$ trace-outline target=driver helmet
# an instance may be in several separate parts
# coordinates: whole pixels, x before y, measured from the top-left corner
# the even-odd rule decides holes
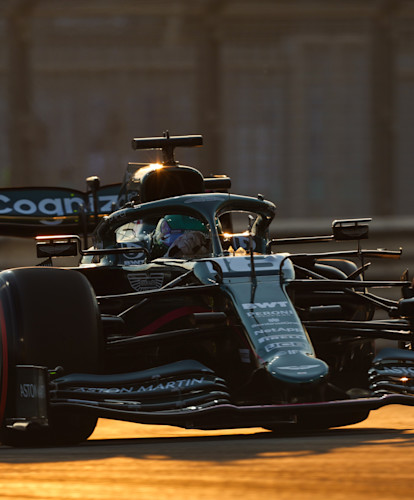
[[[153,239],[153,243],[158,255],[166,255],[174,245],[178,238],[184,235],[197,234],[203,237],[203,241],[206,242],[208,235],[208,230],[205,224],[198,219],[190,216],[176,214],[172,215],[167,215],[160,219],[154,232]],[[195,247],[195,254],[199,250]]]

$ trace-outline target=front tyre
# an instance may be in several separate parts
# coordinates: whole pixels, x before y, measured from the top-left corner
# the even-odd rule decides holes
[[[0,273],[0,390],[0,442],[7,445],[18,446],[65,445],[78,443],[88,438],[93,431],[97,421],[96,417],[85,413],[49,408],[48,414],[49,426],[45,427],[29,426],[25,431],[7,428],[7,419],[14,416],[15,406],[16,365],[34,365],[47,367],[49,370],[61,365],[66,373],[99,373],[102,348],[102,341],[99,310],[94,292],[88,280],[79,272],[66,269],[38,267],[13,269]]]

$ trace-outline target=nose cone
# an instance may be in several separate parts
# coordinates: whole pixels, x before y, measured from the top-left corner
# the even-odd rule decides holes
[[[328,374],[329,369],[327,364],[323,361],[305,354],[305,353],[300,352],[295,354],[278,356],[273,359],[268,363],[267,368],[268,372],[275,378],[286,383],[301,384],[312,383],[320,381]]]

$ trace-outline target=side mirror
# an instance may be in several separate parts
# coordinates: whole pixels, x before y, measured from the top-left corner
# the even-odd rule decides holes
[[[366,219],[354,219],[334,220],[332,224],[333,234],[335,240],[337,241],[356,240],[367,239],[369,232],[369,228],[368,224],[363,224],[372,221],[371,217]]]
[[[37,258],[63,257],[72,256],[77,256],[79,253],[80,244],[79,237],[75,236],[48,236],[44,237],[37,237],[36,242]]]

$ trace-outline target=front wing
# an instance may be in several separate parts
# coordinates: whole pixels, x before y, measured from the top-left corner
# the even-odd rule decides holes
[[[391,394],[378,397],[364,398],[315,403],[270,405],[237,406],[230,404],[219,404],[204,408],[197,407],[157,412],[143,412],[129,408],[125,409],[113,406],[93,402],[70,400],[52,403],[52,407],[58,407],[75,408],[94,413],[97,417],[129,421],[138,423],[167,425],[208,430],[231,428],[264,427],[269,427],[286,424],[296,424],[299,420],[305,423],[307,418],[313,421],[321,415],[325,417],[334,416],[356,412],[360,413],[369,412],[391,404],[398,404],[414,406],[414,397],[395,394]]]
[[[316,402],[295,404],[245,405],[232,404],[226,396],[226,392],[220,380],[211,376],[206,382],[203,399],[202,390],[198,392],[198,401],[193,394],[186,396],[185,391],[177,391],[173,403],[168,409],[156,410],[154,406],[146,406],[140,402],[122,397],[115,399],[107,395],[103,398],[86,395],[79,397],[64,397],[64,392],[60,395],[51,391],[46,367],[20,366],[17,373],[15,411],[6,417],[6,425],[12,428],[25,428],[31,425],[48,426],[48,412],[56,410],[74,410],[92,414],[98,417],[147,424],[171,425],[186,428],[196,428],[205,430],[256,427],[273,428],[299,425],[305,429],[309,422],[311,428],[315,422],[328,422],[327,428],[352,423],[365,419],[371,410],[375,410],[390,404],[398,404],[414,406],[414,397],[406,394],[385,394],[380,396],[322,402]]]

